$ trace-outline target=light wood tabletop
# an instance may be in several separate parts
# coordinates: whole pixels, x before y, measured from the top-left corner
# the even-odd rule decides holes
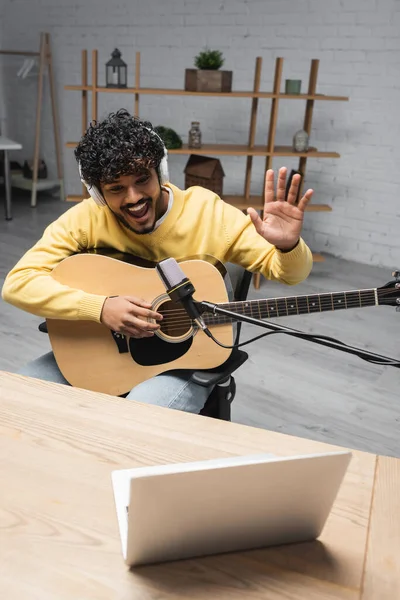
[[[111,482],[111,470],[122,468],[266,452],[284,456],[335,450],[335,446],[130,401],[124,399],[25,378],[0,371],[0,455],[1,467],[0,522],[0,599],[81,600],[122,600],[204,599],[331,600],[335,599],[396,600],[400,597],[400,460],[355,451],[324,531],[318,541],[140,567],[129,571],[123,560]]]

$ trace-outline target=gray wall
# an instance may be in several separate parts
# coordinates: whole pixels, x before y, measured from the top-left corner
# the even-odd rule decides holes
[[[315,202],[328,203],[334,208],[332,213],[307,213],[304,236],[313,249],[362,262],[392,267],[400,264],[400,212],[398,198],[400,71],[400,2],[393,0],[332,0],[328,3],[318,0],[229,1],[225,0],[149,0],[141,2],[137,0],[76,0],[71,7],[62,0],[3,0],[4,10],[2,47],[37,48],[40,30],[50,31],[52,38],[63,141],[80,139],[80,93],[63,90],[65,84],[80,83],[81,49],[99,49],[99,82],[104,85],[104,64],[115,46],[119,47],[129,65],[129,85],[134,83],[135,50],[142,54],[141,86],[183,88],[184,68],[193,66],[193,58],[205,45],[222,50],[226,58],[225,68],[233,70],[234,89],[251,89],[256,56],[263,56],[262,90],[271,90],[275,57],[282,56],[285,60],[283,78],[301,78],[306,89],[310,59],[320,58],[318,93],[350,96],[349,103],[320,102],[316,104],[311,142],[320,149],[339,151],[341,159],[309,159],[306,185],[315,189]],[[186,139],[191,120],[200,120],[204,142],[247,143],[251,100],[179,97],[141,96],[140,115],[157,124],[170,125]],[[35,79],[19,82],[15,75],[21,60],[7,59],[2,84],[5,91],[9,135],[24,143],[21,159],[32,155],[36,96]],[[285,101],[281,103],[276,142],[290,144],[294,133],[302,124],[304,106],[303,102]],[[242,193],[245,158],[221,157],[226,176],[224,186],[225,193]],[[54,174],[54,151],[49,104],[46,96],[42,153]],[[72,150],[63,149],[67,193],[80,193],[81,189]],[[99,116],[122,107],[133,109],[133,96],[102,94],[99,103]],[[266,99],[259,104],[257,143],[265,143],[270,105]],[[171,180],[183,186],[183,170],[187,157],[171,156],[170,161]],[[262,184],[264,159],[254,160],[252,192],[258,193]],[[296,161],[275,160],[274,166],[296,166]]]
[[[6,108],[4,87],[5,79],[3,73],[3,60],[0,54],[0,130],[4,135],[5,119],[5,112]],[[4,47],[3,46],[3,38],[4,22],[4,18],[5,6],[6,0],[0,0],[0,48]]]

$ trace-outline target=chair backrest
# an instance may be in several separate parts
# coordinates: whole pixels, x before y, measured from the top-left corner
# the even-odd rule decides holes
[[[252,277],[252,273],[248,271],[239,265],[232,263],[226,263],[225,266],[228,272],[232,287],[235,301],[246,301]],[[235,344],[239,343],[242,322],[237,322],[236,337]]]
[[[251,273],[239,265],[232,263],[226,263],[225,266],[228,272],[232,286],[234,295],[234,299],[237,301],[243,301],[247,299],[248,292],[250,285],[252,277],[252,273]]]

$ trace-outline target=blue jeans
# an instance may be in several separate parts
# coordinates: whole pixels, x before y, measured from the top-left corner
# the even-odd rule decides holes
[[[177,370],[161,374],[137,385],[128,394],[126,398],[141,402],[198,414],[203,407],[213,388],[201,386],[190,380],[192,372],[184,370]],[[18,373],[22,375],[56,383],[69,385],[57,365],[53,352],[49,352],[21,368]]]

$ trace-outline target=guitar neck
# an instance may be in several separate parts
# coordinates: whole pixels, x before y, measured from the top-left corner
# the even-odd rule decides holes
[[[218,304],[220,308],[259,319],[267,319],[292,315],[297,315],[364,307],[379,305],[379,291],[376,287],[371,289],[298,296],[294,296]],[[216,315],[206,315],[208,324],[224,323],[235,320],[232,316],[214,314]]]

